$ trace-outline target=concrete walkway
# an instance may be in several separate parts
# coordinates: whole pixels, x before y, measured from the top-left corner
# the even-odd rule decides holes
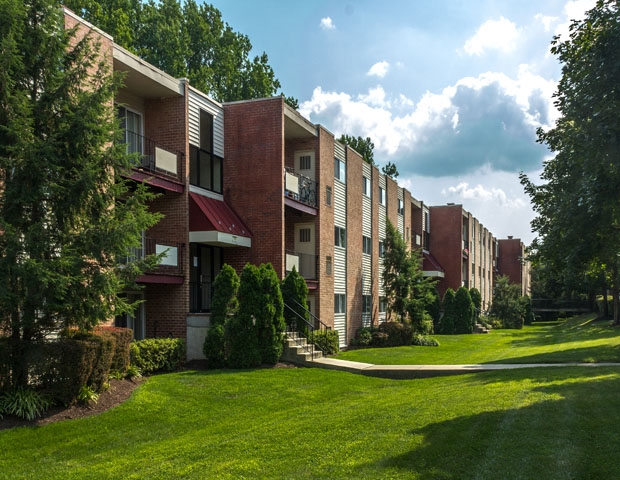
[[[478,364],[456,365],[379,365],[329,358],[320,358],[305,364],[306,366],[345,371],[375,377],[398,379],[410,379],[463,374],[490,371],[529,368],[552,367],[610,367],[620,367],[620,363],[570,363],[548,364]]]

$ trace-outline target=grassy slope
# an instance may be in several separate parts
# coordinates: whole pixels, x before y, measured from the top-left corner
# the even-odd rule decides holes
[[[152,377],[124,404],[99,416],[32,428],[0,431],[0,478],[79,479],[100,478],[398,478],[511,479],[620,478],[616,449],[620,441],[620,411],[616,406],[620,393],[620,371],[614,367],[580,368],[579,367],[492,372],[418,380],[388,380],[317,369],[263,369],[248,371],[185,372]],[[590,330],[590,342],[607,335],[607,344],[617,352],[616,331],[597,325],[570,324],[561,329],[539,330],[541,338],[567,346]],[[532,335],[512,339],[526,351],[545,342]],[[474,336],[494,344],[496,334]],[[546,355],[551,352],[537,352],[527,356]]]
[[[440,347],[403,347],[384,349],[365,349],[353,350],[339,354],[338,358],[355,361],[386,365],[411,364],[464,364],[487,363],[511,363],[620,362],[620,330],[616,327],[612,327],[609,321],[594,321],[594,314],[587,314],[565,321],[541,323],[526,327],[521,330],[493,330],[487,335],[438,335],[434,337],[439,341]]]

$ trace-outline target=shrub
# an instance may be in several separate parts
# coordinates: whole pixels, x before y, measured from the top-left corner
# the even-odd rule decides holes
[[[384,347],[388,346],[387,344],[388,338],[388,334],[385,333],[377,330],[376,330],[372,332],[372,346],[377,347]]]
[[[84,385],[80,390],[79,395],[78,393],[77,399],[80,403],[87,404],[91,401],[96,404],[99,398],[99,394],[95,391],[93,387],[88,386]]]
[[[93,388],[95,392],[101,392],[104,384],[107,380],[115,350],[116,341],[114,336],[110,333],[100,331],[96,333],[74,330],[66,333],[69,337],[75,340],[80,340],[92,343],[95,349],[95,354],[93,360],[91,371],[85,384],[80,386],[88,385]]]
[[[142,374],[141,370],[137,366],[133,365],[130,364],[127,370],[126,374],[126,378],[132,379],[135,378],[141,378]]]
[[[211,326],[220,325],[224,325],[228,317],[236,312],[238,305],[237,294],[240,283],[239,277],[233,267],[227,264],[224,264],[215,279],[213,285],[213,291],[214,291],[211,308]]]
[[[459,334],[469,334],[473,332],[474,320],[474,305],[468,289],[462,286],[456,290],[454,301],[455,302],[454,319],[454,333]]]
[[[172,371],[180,367],[184,360],[185,356],[185,344],[184,340],[176,338],[156,338],[152,339],[146,339],[132,342],[130,347],[131,365],[138,367],[143,374],[149,374],[161,371]]]
[[[430,292],[431,298],[427,306],[427,311],[432,318],[433,324],[433,332],[439,332],[439,323],[441,315],[441,299],[439,293],[435,287]]]
[[[469,291],[471,299],[473,303],[474,307],[474,325],[479,322],[481,312],[482,302],[482,297],[480,292],[477,288],[473,287]]]
[[[41,416],[53,403],[41,394],[30,388],[19,387],[6,392],[0,396],[0,414],[14,415],[22,419],[31,420]]]
[[[319,348],[324,354],[329,355],[333,354],[338,353],[339,349],[339,341],[338,332],[335,330],[315,330],[309,337],[309,341]]]
[[[453,289],[449,288],[445,291],[442,303],[443,305],[444,311],[443,315],[440,320],[440,328],[438,333],[443,334],[455,334],[455,319],[456,315],[455,302],[455,293]]]
[[[386,334],[387,338],[382,346],[396,346],[411,345],[413,337],[413,331],[410,325],[398,322],[384,322],[379,325],[378,331]]]
[[[283,313],[284,308],[279,279],[271,263],[267,263],[260,266],[259,270],[262,300],[258,312],[257,326],[258,346],[261,356],[261,362],[268,364],[276,364],[282,355],[284,344],[285,323]]]
[[[359,329],[357,339],[357,344],[360,346],[369,346],[372,342],[372,329],[367,327],[363,327]]]
[[[433,338],[421,335],[414,335],[413,339],[412,340],[412,344],[416,346],[439,346],[439,342]]]
[[[307,329],[306,324],[309,320],[308,309],[307,304],[308,288],[305,280],[297,271],[294,266],[293,269],[284,279],[281,284],[281,290],[284,303],[288,305],[284,310],[284,316],[287,327],[305,334]]]
[[[203,351],[207,360],[207,364],[208,368],[220,368],[224,367],[226,363],[225,340],[225,328],[223,324],[210,325],[204,343]]]
[[[133,332],[131,329],[125,328],[105,326],[95,328],[94,333],[97,335],[104,336],[108,335],[113,337],[115,340],[114,350],[110,367],[110,371],[119,371],[123,373],[127,370],[130,362],[130,345],[133,339]]]
[[[229,367],[234,368],[250,368],[259,366],[261,362],[260,353],[258,349],[256,331],[251,317],[235,317],[226,322],[225,331],[226,343],[229,349],[229,354],[226,362]]]

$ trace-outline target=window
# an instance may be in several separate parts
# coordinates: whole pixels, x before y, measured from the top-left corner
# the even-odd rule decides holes
[[[346,248],[346,229],[339,227],[335,226],[335,246]]]
[[[402,199],[398,199],[398,214],[400,215],[404,215],[404,203]]]
[[[127,146],[127,153],[143,153],[142,120],[142,115],[123,106],[117,106],[117,115],[120,120],[121,129],[124,131],[124,139]]]
[[[371,184],[370,179],[364,176],[363,179],[363,194],[366,196],[370,198],[371,196]]]
[[[330,186],[326,186],[326,205],[331,206],[332,202],[332,187]]]
[[[380,241],[379,244],[379,257],[384,259],[386,251],[385,249],[385,245],[383,241]]]
[[[326,272],[326,275],[331,275],[332,273],[332,258],[331,256],[327,256],[326,259],[326,264],[325,268]]]
[[[384,297],[380,297],[379,300],[379,313],[385,313],[387,310],[387,299]]]
[[[370,314],[372,309],[372,296],[370,295],[363,295],[362,298],[362,313],[366,314]]]
[[[217,193],[222,193],[222,159],[213,154],[213,116],[206,111],[200,111],[200,148],[190,144],[190,184],[213,191]]]
[[[384,188],[380,187],[379,188],[379,203],[384,206],[386,206],[386,193]]]
[[[345,313],[346,311],[346,298],[345,294],[335,294],[334,297],[334,313],[339,314]]]
[[[309,155],[303,155],[299,157],[299,169],[302,170],[310,170],[311,168],[311,156]]]
[[[342,161],[336,158],[334,158],[334,177],[344,183],[346,183],[345,176],[345,163]]]
[[[309,242],[311,241],[310,236],[311,238],[311,229],[309,228],[300,228],[299,231],[299,241],[302,242]]]
[[[372,242],[371,238],[367,236],[363,236],[363,253],[366,254],[371,255],[372,253]]]

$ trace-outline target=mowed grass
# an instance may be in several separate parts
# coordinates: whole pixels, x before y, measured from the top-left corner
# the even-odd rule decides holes
[[[620,478],[616,449],[620,441],[620,368],[613,366],[580,367],[576,366],[499,371],[415,380],[390,380],[315,368],[263,369],[240,371],[189,371],[151,377],[122,405],[98,416],[35,427],[0,431],[0,479],[107,479],[148,478],[236,479],[240,478],[311,479],[405,478],[412,479],[595,479]],[[618,349],[616,329],[584,317],[561,323],[534,326],[519,332],[509,331],[463,337],[465,343],[480,342],[467,362],[541,360],[558,356],[556,361],[576,361],[570,350],[587,351],[591,361],[608,361]],[[452,364],[468,349],[447,345],[443,336],[441,348],[425,347],[424,351],[454,350],[443,359]],[[485,349],[504,349],[503,354],[484,353]]]
[[[620,441],[620,409],[616,408],[620,392],[620,372],[614,367],[560,367],[484,373],[419,380],[387,380],[334,371],[307,368],[209,372],[190,371],[152,377],[124,404],[99,416],[38,427],[0,431],[0,478],[21,479],[231,478],[267,478],[300,479],[308,478],[513,479],[620,478],[620,465],[615,452]]]
[[[465,364],[504,363],[591,363],[620,362],[620,328],[613,326],[611,321],[595,321],[595,314],[587,314],[560,321],[540,323],[525,327],[521,330],[491,330],[488,334],[472,335],[440,335],[432,336],[440,342],[440,347],[423,347],[413,346],[390,348],[376,348],[352,350],[340,353],[337,358],[381,365]]]

